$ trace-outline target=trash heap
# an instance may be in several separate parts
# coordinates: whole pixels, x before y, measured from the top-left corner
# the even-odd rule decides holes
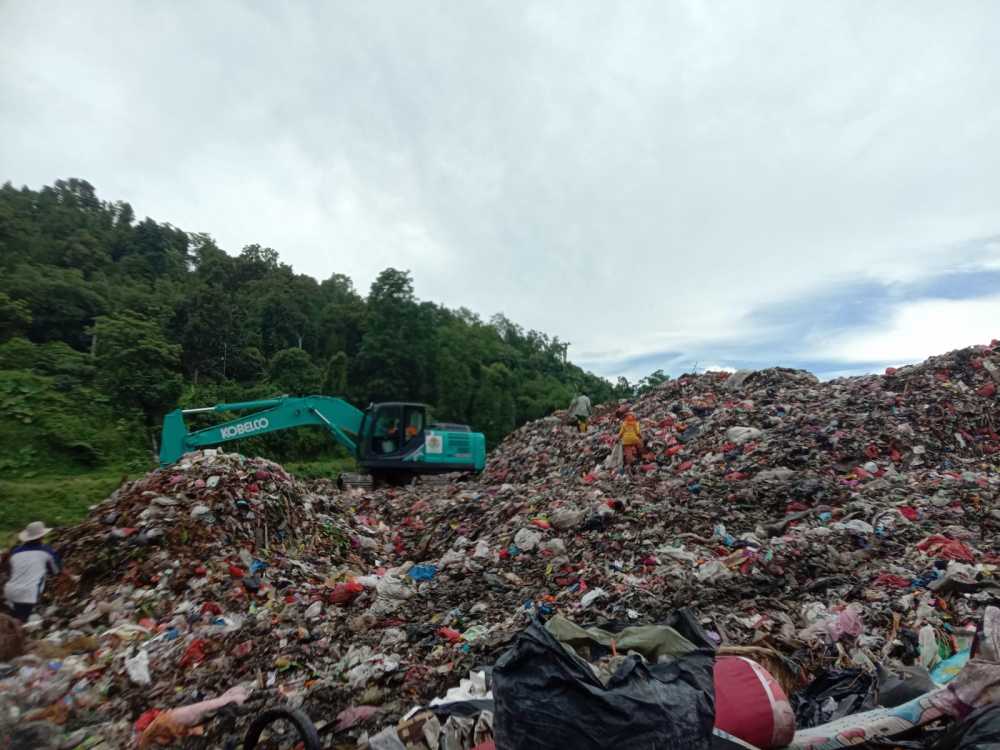
[[[743,659],[767,671],[795,709],[795,747],[840,747],[841,738],[894,733],[851,725],[852,718],[933,694],[940,724],[994,701],[995,683],[982,623],[988,606],[1000,603],[996,574],[1000,560],[1000,407],[1000,344],[993,342],[876,375],[821,382],[808,373],[783,369],[682,376],[627,403],[600,406],[583,435],[557,415],[523,426],[495,449],[481,478],[341,494],[327,481],[300,484],[272,462],[213,451],[199,452],[120,489],[83,522],[52,539],[74,574],[53,586],[40,623],[29,625],[31,652],[0,669],[0,724],[52,735],[51,746],[75,747],[70,740],[124,748],[162,713],[242,690],[216,717],[171,730],[191,747],[220,747],[246,730],[253,702],[299,707],[344,746],[429,747],[439,732],[442,747],[472,747],[492,735],[492,708],[476,718],[407,713],[449,692],[461,703],[491,697],[491,669],[512,644],[545,641],[537,624],[557,618],[610,631],[674,622],[683,609],[716,655],[716,695],[723,658]],[[640,465],[625,472],[613,452],[621,419],[630,410],[639,418],[646,445]],[[511,732],[511,676],[505,667],[495,710],[497,731]],[[936,738],[935,724],[917,737],[928,744]],[[610,664],[623,659],[610,636]],[[849,723],[828,736],[822,733],[838,719]]]
[[[316,650],[325,654],[335,632],[317,616],[328,599],[354,597],[361,586],[335,580],[337,567],[352,559],[351,530],[334,502],[312,493],[274,462],[211,450],[186,455],[180,463],[122,486],[92,511],[87,521],[61,532],[52,540],[66,563],[66,573],[49,587],[43,623],[29,623],[30,653],[0,671],[0,738],[14,732],[17,747],[66,746],[104,741],[106,747],[129,747],[136,727],[145,728],[156,716],[156,706],[186,705],[245,683],[265,688],[276,685],[280,671],[294,670]]]

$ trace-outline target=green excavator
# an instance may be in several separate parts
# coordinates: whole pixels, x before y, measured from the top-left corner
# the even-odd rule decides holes
[[[457,472],[478,473],[485,467],[485,437],[464,425],[432,422],[427,405],[417,403],[393,402],[373,404],[362,412],[344,399],[325,396],[306,396],[220,404],[203,408],[174,410],[165,416],[161,437],[160,462],[163,467],[178,461],[186,452],[267,433],[306,426],[325,428],[334,440],[351,452],[364,474],[343,474],[339,479],[341,486],[369,485],[380,482],[399,484],[418,476]],[[190,432],[183,419],[186,414],[252,411],[249,415]]]

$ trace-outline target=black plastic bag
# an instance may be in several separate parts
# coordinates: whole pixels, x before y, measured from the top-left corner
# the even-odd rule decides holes
[[[962,721],[952,726],[939,738],[935,741],[930,750],[1000,750],[1000,705],[988,705],[975,710]]]
[[[569,652],[536,620],[516,637],[513,646],[500,657],[493,671],[495,745],[501,750],[579,750],[617,748],[708,750],[712,745],[714,719],[713,650],[704,648],[662,664],[645,664],[637,655],[626,658],[605,687],[583,660]],[[680,629],[689,623],[679,621]]]
[[[811,682],[805,689],[793,695],[790,700],[795,713],[797,729],[816,727],[837,719],[877,707],[877,682],[874,675],[857,669],[838,670],[833,668],[822,673]]]
[[[887,707],[896,707],[921,696],[937,688],[926,668],[919,666],[886,667],[880,666],[877,673],[878,679],[878,701],[880,706]]]

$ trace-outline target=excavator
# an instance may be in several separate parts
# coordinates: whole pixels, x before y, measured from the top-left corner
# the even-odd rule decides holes
[[[315,425],[326,430],[335,441],[346,448],[356,460],[363,474],[342,474],[337,481],[342,486],[369,486],[381,483],[400,484],[419,476],[457,472],[478,474],[485,466],[485,437],[465,425],[432,422],[427,405],[407,402],[389,402],[373,404],[363,411],[341,398],[315,395],[218,404],[210,407],[174,410],[166,415],[162,429],[160,455],[161,467],[175,463],[187,452],[232,441],[282,430]],[[253,411],[247,415],[194,431],[188,431],[183,417],[190,414],[244,412]]]

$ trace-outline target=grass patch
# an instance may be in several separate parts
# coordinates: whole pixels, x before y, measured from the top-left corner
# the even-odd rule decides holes
[[[43,479],[35,478],[0,481],[0,544],[11,542],[14,534],[32,521],[41,520],[49,526],[64,526],[76,523],[86,516],[88,507],[103,500],[126,478],[131,478],[121,470],[105,469],[84,474]]]
[[[297,462],[293,461],[282,464],[284,468],[295,477],[303,479],[335,479],[341,472],[357,472],[357,466],[354,458],[333,458],[324,460]]]

